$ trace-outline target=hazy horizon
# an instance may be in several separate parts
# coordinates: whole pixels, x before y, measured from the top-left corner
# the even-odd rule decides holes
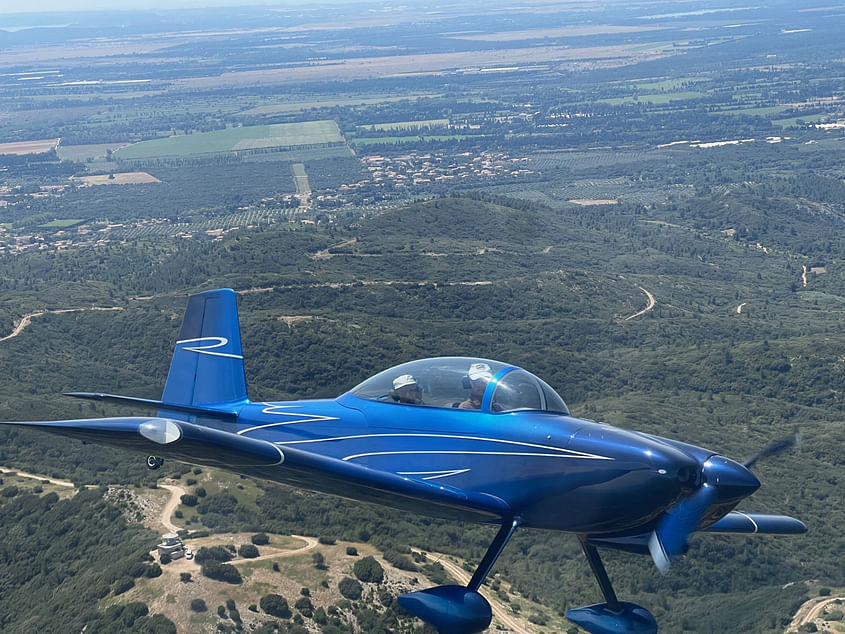
[[[251,6],[283,7],[299,6],[306,3],[301,0],[286,0],[282,2],[273,2],[269,0],[127,0],[117,8],[112,0],[70,0],[66,2],[59,2],[55,0],[31,0],[24,8],[18,7],[5,7],[0,2],[0,15],[6,15],[36,13],[68,13],[107,10],[114,12],[127,11],[171,9],[190,9]]]

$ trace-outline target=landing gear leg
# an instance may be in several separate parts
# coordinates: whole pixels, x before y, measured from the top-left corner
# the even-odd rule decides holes
[[[157,470],[163,465],[164,461],[162,458],[155,456],[151,455],[146,459],[147,468],[151,470]]]
[[[490,624],[492,617],[492,611],[488,602],[477,592],[520,523],[520,519],[506,519],[502,525],[469,583],[466,587],[454,585],[437,587],[402,595],[398,599],[400,605],[416,616],[435,626],[440,634],[473,634],[485,630]]]
[[[581,546],[606,602],[606,603],[568,610],[566,614],[567,618],[581,627],[591,634],[657,634],[657,623],[651,614],[644,608],[635,604],[618,600],[597,550],[585,537],[580,537]]]

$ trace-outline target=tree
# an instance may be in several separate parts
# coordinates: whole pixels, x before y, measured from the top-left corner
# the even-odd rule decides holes
[[[230,564],[222,563],[213,560],[209,560],[202,564],[201,571],[203,575],[212,579],[234,584],[240,584],[243,580],[238,570]]]
[[[353,572],[358,579],[363,582],[380,583],[384,580],[384,571],[381,565],[371,555],[357,561],[353,568]]]
[[[310,598],[306,596],[302,596],[295,602],[294,606],[302,615],[308,618],[311,618],[314,612],[314,607],[312,602]]]
[[[192,581],[192,574],[189,572],[181,572],[180,575],[180,581],[184,583],[188,583]]]
[[[212,560],[220,562],[227,562],[232,559],[232,555],[229,550],[222,546],[215,546],[211,547],[202,547],[195,553],[195,560],[202,565],[204,562]]]
[[[338,586],[340,593],[346,598],[350,600],[358,600],[362,595],[363,589],[360,583],[354,579],[345,576],[339,583]]]
[[[251,544],[242,544],[238,550],[239,557],[248,558],[254,558],[259,556],[259,550],[255,545]]]
[[[287,601],[282,596],[275,594],[268,594],[261,598],[259,604],[262,610],[268,614],[282,618],[289,618],[291,614]]]
[[[261,533],[251,536],[251,542],[257,546],[261,545],[265,545],[269,543],[269,538],[265,533]]]
[[[190,494],[183,494],[180,499],[182,504],[186,506],[193,507],[197,505],[198,499],[196,495]]]
[[[322,570],[326,568],[324,555],[320,552],[316,552],[312,554],[312,560],[316,569]]]
[[[204,600],[200,598],[196,598],[191,600],[190,605],[191,610],[195,612],[203,612],[207,611],[207,607]]]

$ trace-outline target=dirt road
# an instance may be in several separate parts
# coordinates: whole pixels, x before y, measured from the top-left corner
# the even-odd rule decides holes
[[[0,338],[0,342],[11,339],[20,335],[23,330],[30,325],[32,318],[47,314],[55,314],[85,311],[104,311],[123,310],[122,307],[88,307],[86,308],[76,308],[38,311],[27,314],[22,317],[10,334]]]
[[[803,604],[799,609],[792,621],[785,632],[799,631],[802,626],[808,623],[813,622],[820,618],[825,607],[834,602],[839,601],[845,602],[845,596],[829,597],[824,598],[818,597],[811,599]]]
[[[313,549],[318,545],[318,540],[311,537],[294,535],[289,536],[305,541],[305,545],[295,549],[268,554],[253,558],[242,558],[228,562],[233,565],[236,565],[265,560],[298,555]]]
[[[181,496],[185,494],[186,490],[182,487],[177,485],[159,484],[158,486],[171,492],[170,498],[163,508],[161,515],[161,522],[168,532],[177,532],[182,529],[171,522],[171,518],[174,511],[179,504]]]
[[[43,481],[47,481],[55,485],[73,488],[75,485],[70,481],[53,479],[45,476],[37,475],[0,467],[0,473],[8,474],[9,473],[14,473],[18,476]]]
[[[638,288],[647,296],[648,302],[646,308],[636,313],[625,318],[623,321],[628,321],[647,313],[653,309],[656,305],[656,301],[653,295],[647,290],[644,287],[640,286]]]

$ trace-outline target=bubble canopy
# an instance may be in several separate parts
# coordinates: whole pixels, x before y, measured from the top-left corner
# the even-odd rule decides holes
[[[444,408],[472,409],[498,413],[518,411],[543,411],[569,415],[569,411],[563,399],[546,383],[534,375],[518,367],[493,360],[468,357],[440,357],[413,361],[395,366],[379,373],[361,383],[350,391],[352,395],[367,400]],[[411,375],[419,388],[419,396],[415,403],[401,402],[393,381],[400,378],[402,383],[408,383],[407,375]]]

